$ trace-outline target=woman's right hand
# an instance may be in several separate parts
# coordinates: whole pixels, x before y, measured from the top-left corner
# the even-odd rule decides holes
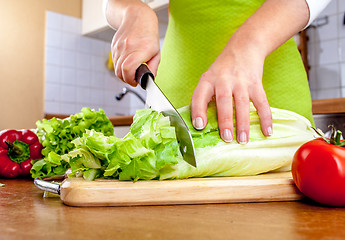
[[[118,78],[132,86],[136,86],[135,75],[136,70],[143,62],[147,63],[151,71],[156,75],[159,62],[160,62],[160,49],[158,27],[158,20],[154,11],[147,5],[141,2],[137,4],[128,6],[125,10],[120,24],[112,40],[111,48],[115,74]]]

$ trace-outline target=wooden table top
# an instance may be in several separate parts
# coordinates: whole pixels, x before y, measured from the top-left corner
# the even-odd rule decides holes
[[[296,202],[285,202],[195,205],[123,207],[70,207],[63,204],[59,198],[43,198],[43,192],[35,187],[32,180],[8,180],[0,179],[0,183],[5,183],[5,187],[0,187],[0,239],[10,240],[15,239],[69,239],[78,240],[97,239],[101,240],[108,239],[157,239],[161,240],[170,239],[186,239],[190,240],[211,239],[312,239],[345,239],[345,208],[330,208],[318,205],[307,200]]]

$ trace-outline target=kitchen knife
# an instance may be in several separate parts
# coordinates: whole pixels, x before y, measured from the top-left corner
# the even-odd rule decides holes
[[[196,167],[196,163],[195,152],[193,141],[189,130],[186,124],[180,115],[174,107],[156,84],[154,81],[154,76],[146,64],[141,64],[136,71],[135,79],[144,90],[146,90],[147,95],[145,105],[150,108],[158,112],[161,112],[164,116],[168,116],[170,119],[171,126],[175,127],[176,136],[178,143],[179,141],[180,150],[184,160],[192,166]]]

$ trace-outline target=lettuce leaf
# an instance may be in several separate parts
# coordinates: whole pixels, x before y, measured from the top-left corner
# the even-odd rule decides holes
[[[46,158],[35,161],[30,171],[33,178],[40,177],[50,176],[61,175],[65,174],[66,171],[69,167],[69,163],[62,158],[61,156],[54,152],[50,152]]]
[[[73,140],[82,136],[87,129],[93,129],[107,136],[114,136],[114,129],[112,124],[105,114],[103,110],[96,111],[89,108],[82,108],[81,112],[64,119],[53,118],[49,120],[45,119],[36,122],[37,129],[36,133],[44,148],[42,152],[44,159],[32,162],[33,166],[31,172],[32,178],[41,177],[46,177],[56,175],[64,174],[69,167],[68,159],[58,161],[57,156],[61,156],[70,152],[76,148]]]

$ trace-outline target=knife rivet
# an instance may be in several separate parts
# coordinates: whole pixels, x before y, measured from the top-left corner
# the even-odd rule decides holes
[[[182,148],[182,152],[185,153],[187,152],[187,146],[183,146]]]

